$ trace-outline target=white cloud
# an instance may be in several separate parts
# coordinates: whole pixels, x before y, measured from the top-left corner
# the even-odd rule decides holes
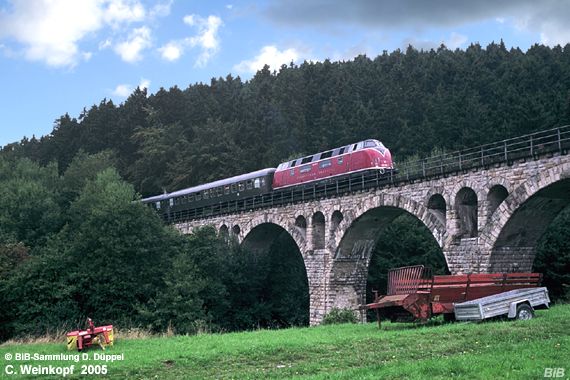
[[[119,97],[124,98],[128,97],[132,92],[133,90],[132,86],[131,86],[127,84],[120,84],[112,91],[112,95]]]
[[[195,20],[197,16],[192,14],[193,15],[187,15],[183,17],[183,22],[191,26],[194,26],[196,22],[196,20]]]
[[[171,6],[173,2],[173,0],[169,0],[165,2],[160,2],[154,5],[151,10],[150,9],[149,16],[150,18],[161,17],[165,17],[169,15],[171,10]]]
[[[295,49],[291,48],[281,51],[275,45],[270,45],[268,46],[264,46],[256,57],[251,60],[245,60],[234,66],[234,70],[244,73],[254,73],[263,68],[264,65],[269,65],[272,70],[277,70],[281,65],[298,61],[300,53]]]
[[[114,0],[109,3],[104,13],[104,20],[109,24],[116,28],[121,23],[130,23],[144,20],[146,15],[146,11],[144,7],[140,2],[131,0]]]
[[[120,55],[123,60],[130,63],[136,62],[142,60],[142,52],[143,50],[152,46],[151,37],[151,32],[149,28],[145,26],[135,29],[131,32],[127,40],[116,45],[115,48],[115,52]]]
[[[179,43],[175,41],[171,41],[162,47],[158,49],[161,54],[162,58],[169,61],[174,61],[178,60],[181,56],[183,51],[183,46]]]
[[[158,49],[161,54],[162,58],[171,61],[179,59],[184,53],[187,48],[199,47],[201,51],[196,61],[196,66],[200,67],[204,67],[212,57],[219,51],[220,43],[218,32],[223,23],[220,17],[211,15],[205,18],[193,14],[184,16],[183,21],[185,24],[198,29],[197,35],[180,40],[173,40]]]
[[[200,67],[204,67],[210,59],[219,49],[219,39],[217,34],[219,28],[222,24],[222,21],[220,17],[210,15],[207,19],[198,18],[194,20],[199,29],[198,35],[190,38],[190,46],[199,46],[202,50],[195,64]]]
[[[42,0],[31,1],[15,0],[12,4],[12,12],[8,13],[4,12],[0,13],[0,34],[13,38],[18,42],[25,46],[23,53],[24,57],[33,61],[43,61],[52,66],[74,66],[81,58],[78,42],[88,34],[100,28],[103,11],[98,1],[92,0],[81,1],[67,0],[54,1]]]
[[[11,50],[31,61],[39,61],[55,67],[72,67],[76,65],[83,59],[90,57],[91,53],[82,51],[80,44],[85,38],[92,35],[109,26],[116,30],[131,23],[144,21],[152,17],[169,14],[171,1],[159,3],[152,8],[150,12],[146,10],[144,5],[138,0],[10,0],[7,5],[0,9],[0,38],[5,38],[10,41]],[[130,57],[139,57],[135,53],[136,48],[132,44]],[[100,49],[107,47],[110,39],[100,45]],[[127,49],[127,45],[123,45],[121,50]]]
[[[128,84],[118,84],[115,89],[111,91],[111,95],[121,98],[126,98],[133,92],[135,88],[132,85]],[[146,88],[148,89],[150,85],[150,80],[143,78],[142,78],[138,86],[140,89]]]
[[[455,32],[452,32],[450,37],[444,41],[444,44],[450,49],[455,50],[455,49],[463,47],[464,44],[468,41],[468,37]]]
[[[150,85],[150,80],[143,78],[142,78],[140,82],[138,87],[142,88],[141,89],[145,88],[148,89]]]

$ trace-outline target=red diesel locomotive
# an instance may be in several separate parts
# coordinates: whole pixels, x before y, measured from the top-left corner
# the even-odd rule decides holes
[[[368,170],[378,170],[382,174],[393,169],[393,164],[390,151],[378,140],[369,139],[364,141],[330,150],[305,157],[282,163],[279,165],[274,174],[273,183],[273,189],[278,189],[345,175]]]

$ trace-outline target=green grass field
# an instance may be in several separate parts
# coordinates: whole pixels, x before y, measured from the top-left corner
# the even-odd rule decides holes
[[[7,374],[7,372],[20,372],[20,365],[34,365],[68,367],[75,364],[74,374],[68,378],[88,377],[101,378],[166,379],[255,379],[278,378],[341,379],[544,379],[545,368],[564,368],[564,379],[570,378],[570,305],[557,305],[548,310],[537,311],[535,319],[528,321],[495,321],[480,323],[447,323],[437,320],[425,325],[397,323],[384,323],[380,331],[375,323],[352,325],[338,325],[268,331],[138,339],[122,339],[118,334],[115,346],[106,350],[106,354],[124,354],[124,361],[106,362],[92,360],[94,355],[104,353],[99,349],[89,350],[90,360],[75,362],[69,361],[14,360],[17,353],[42,354],[68,354],[64,342],[47,344],[3,344],[0,348],[2,378],[62,378],[62,375],[44,376]],[[81,366],[107,365],[107,375],[80,375]]]

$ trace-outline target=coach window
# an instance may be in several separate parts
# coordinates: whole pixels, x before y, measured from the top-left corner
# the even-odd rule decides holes
[[[306,157],[302,159],[301,164],[306,164],[311,162],[313,158],[312,156],[308,156],[310,157]]]
[[[169,205],[172,206],[174,205],[174,200],[175,199],[171,198],[169,200]]]
[[[261,185],[262,187],[265,186],[266,182],[265,178],[263,177],[261,177]]]
[[[238,185],[238,189],[239,191],[243,191],[245,190],[245,186],[243,182],[239,182]]]
[[[310,171],[311,169],[311,165],[306,165],[301,167],[300,168],[300,173],[305,173]]]
[[[194,194],[190,194],[188,197],[188,199],[189,203],[194,201]]]
[[[218,187],[216,190],[218,198],[219,197],[223,195],[223,189],[222,187]]]
[[[329,158],[331,157],[333,152],[332,151],[328,151],[323,153],[322,153],[320,157],[321,161],[323,159]]]
[[[253,188],[253,181],[251,180],[247,180],[246,183],[246,187],[249,191],[250,190]]]
[[[359,144],[354,144],[352,148],[352,151],[355,151],[357,149],[357,145]]]
[[[159,200],[157,203],[156,201],[156,209],[159,210],[160,210],[161,206],[161,204]]]
[[[203,193],[203,199],[208,199],[209,197],[208,190],[204,190]]]
[[[227,185],[225,186],[224,187],[224,194],[226,195],[230,194],[230,187],[231,186]]]
[[[261,183],[260,178],[256,178],[254,181],[254,188],[258,189],[259,188],[261,187]]]
[[[340,148],[340,149],[338,153],[340,155],[344,154],[345,150],[345,147],[344,147]]]
[[[325,160],[321,162],[320,161],[319,167],[322,168],[326,168],[331,166],[332,164],[331,160],[329,159],[330,160]]]
[[[202,198],[202,197],[201,193],[196,193],[196,201],[200,201]]]
[[[233,193],[237,192],[237,184],[233,183],[232,185],[231,183],[231,192]]]

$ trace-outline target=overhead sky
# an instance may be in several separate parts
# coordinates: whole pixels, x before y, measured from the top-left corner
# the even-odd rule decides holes
[[[552,46],[570,43],[570,0],[351,0],[197,1],[177,0],[0,0],[0,146],[34,135],[39,137],[50,133],[57,118],[66,113],[77,118],[82,110],[109,98],[119,105],[138,86],[148,88],[149,93],[176,85],[182,89],[197,82],[209,83],[210,78],[231,75],[247,80],[266,63],[277,71],[282,64],[301,63],[305,60],[349,60],[362,53],[372,58],[386,50],[404,49],[410,44],[419,49],[437,48],[442,43],[451,49],[464,49],[472,43],[486,44],[503,40],[507,47],[519,47],[524,51],[536,43]]]

